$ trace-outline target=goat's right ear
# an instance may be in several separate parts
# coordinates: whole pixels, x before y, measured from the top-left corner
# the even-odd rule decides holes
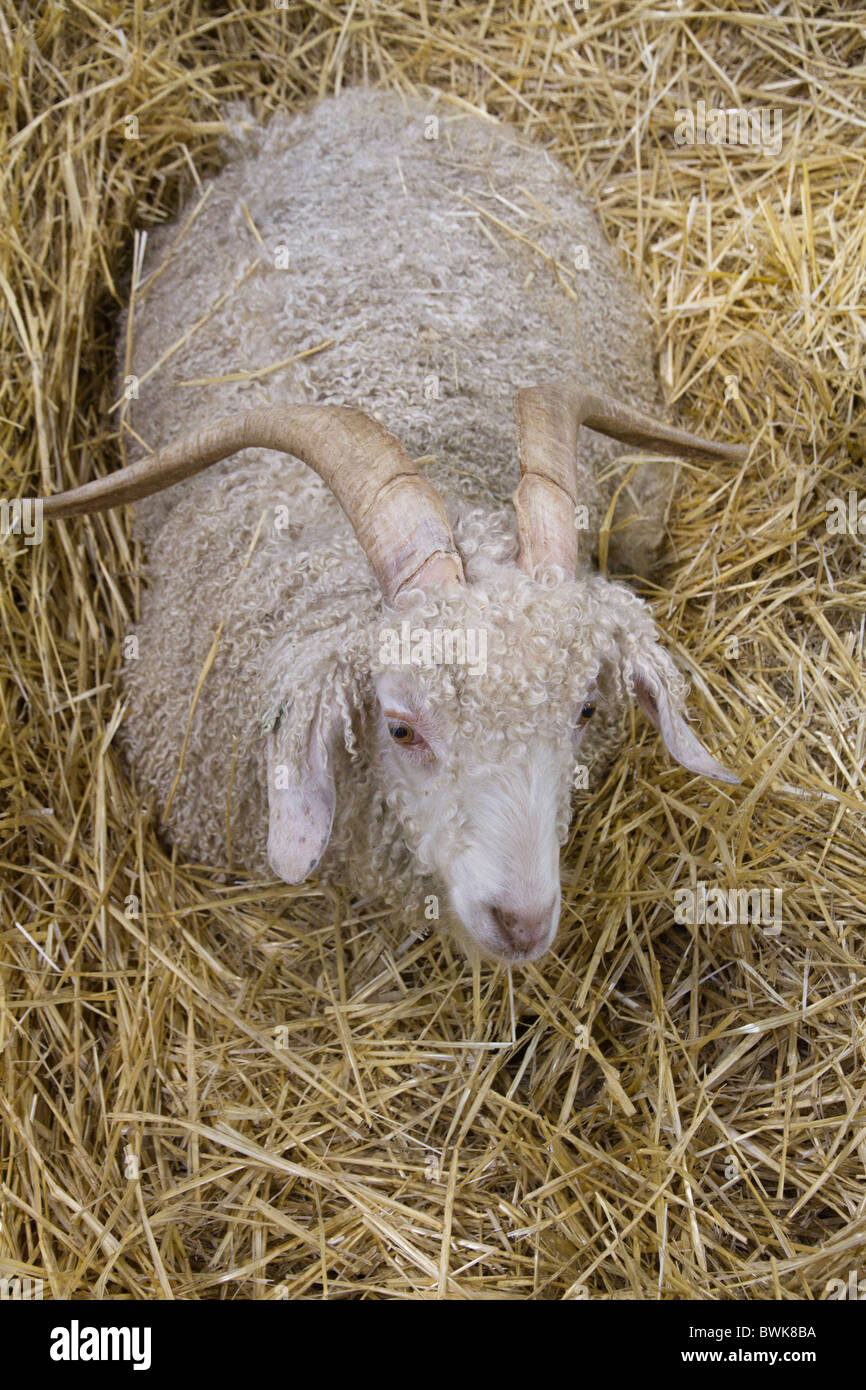
[[[739,778],[719,763],[698,740],[668,690],[660,663],[638,657],[632,661],[631,674],[636,698],[643,711],[659,731],[669,753],[683,767],[700,775],[731,784],[739,784]]]
[[[299,766],[278,761],[275,732],[267,733],[267,769],[269,814],[268,859],[271,868],[278,877],[291,884],[302,883],[314,872],[329,840],[336,804],[336,793],[331,750],[340,720],[339,713],[329,719],[321,701],[308,729],[304,756]]]

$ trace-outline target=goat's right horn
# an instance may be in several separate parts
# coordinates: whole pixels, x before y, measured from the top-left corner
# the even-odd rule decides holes
[[[441,499],[435,488],[424,478],[400,442],[377,421],[357,408],[314,405],[263,407],[215,423],[186,436],[149,457],[106,476],[43,501],[43,516],[59,517],[96,512],[153,494],[201,471],[232,454],[254,446],[292,454],[312,468],[332,490],[353,527],[387,601],[392,601],[407,587],[429,588],[464,582],[462,564]]]
[[[518,564],[528,574],[541,562],[557,564],[571,577],[575,572],[578,554],[575,521],[578,476],[577,465],[578,434],[582,425],[625,443],[676,456],[742,462],[748,454],[746,446],[716,443],[677,428],[595,392],[574,387],[543,386],[519,390],[515,401],[521,480],[513,498],[517,516],[520,545]]]

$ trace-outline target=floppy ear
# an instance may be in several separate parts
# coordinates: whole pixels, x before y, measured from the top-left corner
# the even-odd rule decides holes
[[[739,778],[717,762],[694,735],[669,690],[659,663],[644,655],[639,655],[631,661],[630,671],[636,699],[644,712],[659,731],[668,751],[675,760],[690,771],[718,780],[733,784],[739,784]]]
[[[270,866],[277,876],[291,884],[302,883],[313,873],[328,843],[334,816],[336,801],[332,751],[342,720],[337,700],[321,696],[318,701],[305,736],[301,738],[301,752],[299,757],[282,761],[278,758],[276,733],[272,730],[267,735],[267,772],[269,815],[268,858]]]

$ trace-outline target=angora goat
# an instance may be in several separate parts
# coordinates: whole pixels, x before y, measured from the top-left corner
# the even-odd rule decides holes
[[[615,440],[663,454],[743,458],[741,447],[709,444],[650,417],[660,407],[647,314],[570,175],[543,150],[493,122],[359,88],[245,134],[244,112],[230,112],[239,153],[175,225],[153,234],[121,352],[138,462],[45,503],[45,515],[91,511],[144,497],[224,460],[221,466],[136,508],[136,525],[150,552],[137,658],[127,666],[126,750],[140,781],[157,792],[169,836],[187,856],[297,883],[314,873],[417,910],[429,894],[465,945],[506,963],[538,958],[553,943],[560,912],[559,851],[569,824],[574,772],[614,753],[627,700],[636,698],[679,763],[705,776],[735,782],[693,735],[682,713],[686,689],[640,597],[591,567],[603,518],[613,568],[646,574],[662,535],[673,465],[618,466]],[[512,399],[518,386],[516,398],[521,481],[514,496]]]

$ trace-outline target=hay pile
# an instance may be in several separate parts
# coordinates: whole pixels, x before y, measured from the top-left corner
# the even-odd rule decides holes
[[[547,141],[585,183],[655,309],[663,381],[684,422],[718,437],[756,440],[746,468],[692,468],[671,522],[671,565],[655,609],[674,649],[706,674],[696,693],[708,739],[745,777],[730,799],[671,765],[646,723],[575,830],[563,866],[566,903],[557,951],[533,969],[472,971],[440,937],[410,941],[399,915],[321,889],[222,881],[217,870],[176,862],[157,837],[158,808],[142,806],[116,753],[123,635],[138,606],[137,567],[124,513],[53,525],[38,546],[13,536],[2,549],[2,909],[0,1274],[42,1277],[47,1298],[822,1298],[831,1279],[866,1275],[866,982],[863,763],[866,735],[863,537],[827,530],[828,499],[866,490],[864,459],[866,160],[862,21],[829,7],[720,6],[712,18],[657,3],[430,4],[249,6],[1,3],[3,137],[0,422],[4,499],[76,484],[119,464],[110,389],[115,318],[128,286],[134,231],[172,217],[192,181],[214,171],[222,102],[242,97],[263,115],[362,80],[422,93],[434,85]],[[694,883],[782,891],[783,928],[674,922],[674,891]],[[676,109],[778,107],[783,150],[675,144]]]

